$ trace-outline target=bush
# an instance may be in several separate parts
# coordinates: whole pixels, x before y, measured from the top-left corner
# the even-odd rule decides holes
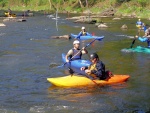
[[[147,0],[138,0],[138,1],[142,7],[145,7],[147,4]]]
[[[1,7],[5,7],[7,4],[7,0],[0,0],[0,5]]]

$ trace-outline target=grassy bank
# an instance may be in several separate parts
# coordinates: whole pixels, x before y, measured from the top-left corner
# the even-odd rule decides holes
[[[112,8],[116,10],[115,16],[125,16],[132,15],[135,17],[146,18],[150,18],[150,0],[123,0],[128,2],[117,2],[122,0],[97,0],[94,2],[93,2],[94,0],[88,0],[88,8],[87,5],[85,2],[81,2],[83,3],[83,7],[80,6],[78,2],[76,3],[75,1],[77,0],[69,0],[65,2],[61,2],[64,0],[54,0],[56,1],[51,4],[50,3],[48,0],[30,0],[30,2],[28,2],[25,4],[23,4],[19,2],[17,2],[13,4],[10,2],[4,5],[6,6],[2,7],[1,5],[1,9],[6,10],[9,8],[11,8],[12,11],[24,11],[28,10],[35,11],[43,11],[43,13],[48,13],[56,11],[57,8],[59,12],[65,12],[67,11],[72,13],[76,13],[89,12],[86,10],[90,10],[90,12],[95,14],[99,14],[105,10],[109,8]]]

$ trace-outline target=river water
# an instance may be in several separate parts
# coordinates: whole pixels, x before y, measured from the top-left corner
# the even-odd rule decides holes
[[[120,50],[124,48],[129,48],[133,39],[130,39],[124,35],[134,36],[137,32],[135,25],[136,19],[129,19],[127,18],[119,20],[112,20],[112,18],[103,18],[102,20],[108,24],[109,28],[103,29],[99,29],[93,25],[73,23],[74,22],[64,19],[68,16],[59,14],[60,18],[58,20],[58,32],[56,28],[56,21],[53,19],[43,15],[36,15],[33,17],[27,18],[27,22],[5,22],[6,27],[0,27],[0,113],[71,113],[140,113],[144,113],[150,110],[150,61],[150,55],[143,53],[124,53]],[[99,54],[100,58],[105,64],[107,69],[111,70],[115,74],[130,74],[130,79],[125,83],[108,86],[98,87],[61,88],[54,87],[45,79],[49,77],[54,77],[65,76],[66,74],[65,68],[55,68],[59,65],[62,65],[61,53],[66,53],[72,46],[73,40],[57,39],[51,39],[50,37],[54,35],[63,35],[72,33],[77,34],[82,26],[85,26],[88,32],[93,33],[99,36],[103,35],[105,36],[104,40],[100,42],[96,41],[93,45],[87,48],[90,53],[96,52]],[[130,28],[127,30],[121,30],[120,27],[125,23]],[[147,44],[136,41],[134,47],[138,45],[145,45]],[[81,45],[84,46],[91,41],[83,41]],[[86,54],[83,58],[87,59]],[[148,22],[148,20],[143,20],[144,22]],[[0,22],[2,22],[1,18]]]

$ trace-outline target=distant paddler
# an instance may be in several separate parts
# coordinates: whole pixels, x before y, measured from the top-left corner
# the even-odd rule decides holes
[[[143,42],[147,42],[147,47],[150,48],[150,27],[145,31],[145,35],[142,37],[136,36],[134,37],[138,38],[139,41]]]
[[[86,32],[85,27],[83,27],[82,26],[81,31],[77,36],[77,37],[75,38],[80,39],[80,36],[92,36],[90,33]]]
[[[5,12],[5,15],[8,17],[16,17],[16,14],[12,14],[12,10],[9,8],[8,7],[8,12]]]
[[[142,24],[141,19],[137,19],[139,20],[136,22],[136,28],[137,26],[140,30],[142,28],[143,22]]]

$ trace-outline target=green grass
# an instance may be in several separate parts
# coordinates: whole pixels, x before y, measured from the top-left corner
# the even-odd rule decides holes
[[[138,0],[130,0],[129,2],[119,3],[121,4],[116,3],[116,0],[97,0],[94,5],[92,2],[92,0],[89,0],[89,6],[90,11],[96,14],[98,14],[102,12],[107,9],[112,7],[116,9],[116,16],[118,15],[122,15],[124,16],[134,14],[136,14],[136,16],[142,18],[146,18],[150,17],[150,1],[147,0],[146,5],[146,6],[142,8],[141,3],[137,1],[140,1]],[[57,9],[51,9],[50,11],[50,6],[48,0],[47,1],[41,0],[31,0],[27,7],[23,7],[20,3],[20,5],[14,5],[10,7],[12,11],[24,11],[26,10],[37,11],[53,12]],[[73,8],[71,7],[71,3],[70,5],[61,5],[61,7],[59,9],[60,12],[65,10],[71,12],[77,11],[75,12],[80,13],[83,11],[88,9],[87,8],[81,9],[80,6],[77,6]],[[9,6],[8,7],[8,3],[5,7],[1,8],[1,10],[7,10]],[[90,5],[91,2],[92,5]],[[55,6],[57,6],[56,3]],[[70,3],[69,1],[68,3]]]

